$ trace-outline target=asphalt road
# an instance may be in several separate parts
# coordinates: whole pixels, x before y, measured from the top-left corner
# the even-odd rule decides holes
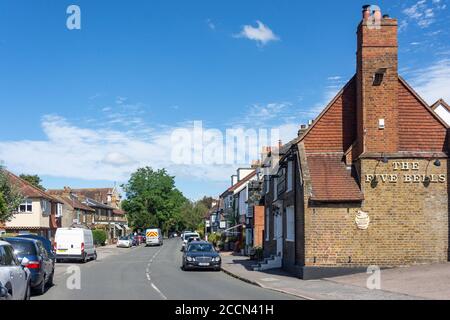
[[[84,264],[58,264],[55,273],[54,285],[44,295],[31,297],[36,300],[161,300],[165,299],[174,300],[285,300],[295,299],[294,297],[261,288],[238,280],[222,272],[206,271],[193,271],[185,272],[180,269],[182,255],[180,251],[181,244],[179,239],[166,240],[162,247],[141,247],[130,249],[110,249],[109,254],[100,255],[97,261]],[[75,272],[78,267],[80,272],[79,282]],[[67,286],[68,281],[72,289]]]

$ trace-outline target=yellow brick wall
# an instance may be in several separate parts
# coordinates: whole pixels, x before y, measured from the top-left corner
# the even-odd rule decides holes
[[[403,174],[424,174],[447,175],[447,160],[441,160],[441,167],[435,167],[432,160],[427,169],[428,160],[407,159],[399,160],[410,163],[418,163],[419,169],[406,171],[394,170],[394,164],[397,160],[390,160],[387,165],[371,159],[362,159],[361,164],[361,182],[365,197],[362,207],[358,205],[312,205],[307,202],[308,192],[305,193],[305,266],[345,266],[349,267],[370,265],[389,266],[407,265],[421,263],[445,262],[448,258],[448,180],[444,183],[430,183],[427,188],[423,183],[403,183]],[[374,174],[377,163],[376,174],[394,174],[400,176],[397,183],[383,183],[379,177],[379,184],[374,187],[365,180],[366,174]],[[355,222],[355,217],[359,209],[369,214],[371,222],[367,230],[358,229]]]

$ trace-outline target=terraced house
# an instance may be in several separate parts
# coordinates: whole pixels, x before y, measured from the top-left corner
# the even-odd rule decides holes
[[[278,172],[266,179],[268,193],[264,200],[266,205],[265,244],[266,254],[299,277],[307,279],[365,270],[370,265],[385,267],[449,261],[449,224],[448,169],[449,135],[448,125],[414,90],[398,73],[398,21],[387,16],[382,17],[379,25],[373,25],[368,8],[364,8],[362,20],[357,29],[356,73],[311,125],[304,129],[281,156]],[[436,108],[445,109],[446,105],[441,102]],[[375,12],[375,17],[381,17],[381,12]]]
[[[48,193],[36,187],[10,172],[6,172],[11,184],[20,190],[24,200],[17,210],[11,221],[6,222],[2,229],[9,233],[34,233],[50,239],[54,237],[57,228],[61,227],[61,222],[63,203],[59,200]]]
[[[65,208],[66,212],[65,223],[69,226],[73,224],[81,224],[93,229],[103,229],[107,232],[109,244],[115,241],[120,237],[126,234],[129,229],[127,219],[124,211],[120,209],[121,200],[121,196],[116,188],[100,188],[78,189],[72,189],[66,186],[63,190],[50,190],[49,193],[57,197],[66,204]]]

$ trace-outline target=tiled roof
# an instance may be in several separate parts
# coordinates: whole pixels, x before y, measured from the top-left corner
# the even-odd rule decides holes
[[[344,154],[308,154],[307,159],[308,165],[311,177],[312,189],[312,195],[310,199],[314,201],[328,202],[362,201],[364,197],[359,187],[356,177],[353,177],[352,170],[348,168],[342,160]]]
[[[76,198],[64,195],[59,195],[56,193],[54,192],[57,190],[55,190],[48,192],[51,194],[55,197],[62,201],[63,203],[72,207],[75,209],[87,211],[91,212],[95,212],[95,210],[84,204],[77,199]]]
[[[48,193],[34,186],[28,182],[24,180],[10,172],[6,170],[5,171],[8,176],[8,178],[12,184],[19,188],[23,196],[29,198],[42,198],[47,200],[57,202],[61,202],[52,196]]]
[[[108,195],[112,195],[113,191],[113,188],[90,188],[86,189],[72,189],[72,192],[76,194],[80,194],[85,196],[98,202],[104,203],[104,204],[108,202]]]
[[[6,230],[40,230],[47,230],[51,228],[49,227],[43,227],[39,226],[35,227],[25,226],[7,226],[3,228]]]
[[[255,170],[243,179],[234,185],[230,187],[227,191],[232,192],[238,189],[251,179],[256,176],[256,170]]]
[[[114,209],[113,212],[113,214],[117,215],[121,215],[124,216],[126,214],[125,211],[118,209]]]

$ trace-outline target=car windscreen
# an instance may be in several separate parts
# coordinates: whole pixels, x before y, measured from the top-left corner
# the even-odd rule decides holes
[[[25,238],[39,240],[41,241],[44,247],[47,251],[49,253],[53,252],[52,251],[52,248],[51,241],[43,237],[41,237],[34,235],[21,235],[18,237],[23,238]]]
[[[195,237],[199,237],[199,235],[197,234],[192,233],[188,234],[185,234],[184,236],[184,240],[188,240],[190,238]]]
[[[119,240],[129,240],[129,238],[127,237],[120,237]]]
[[[25,241],[11,240],[9,242],[13,248],[16,255],[20,256],[29,255],[36,255],[36,248],[33,242],[29,241]]]
[[[191,244],[188,249],[188,252],[214,252],[213,246],[210,244]]]

